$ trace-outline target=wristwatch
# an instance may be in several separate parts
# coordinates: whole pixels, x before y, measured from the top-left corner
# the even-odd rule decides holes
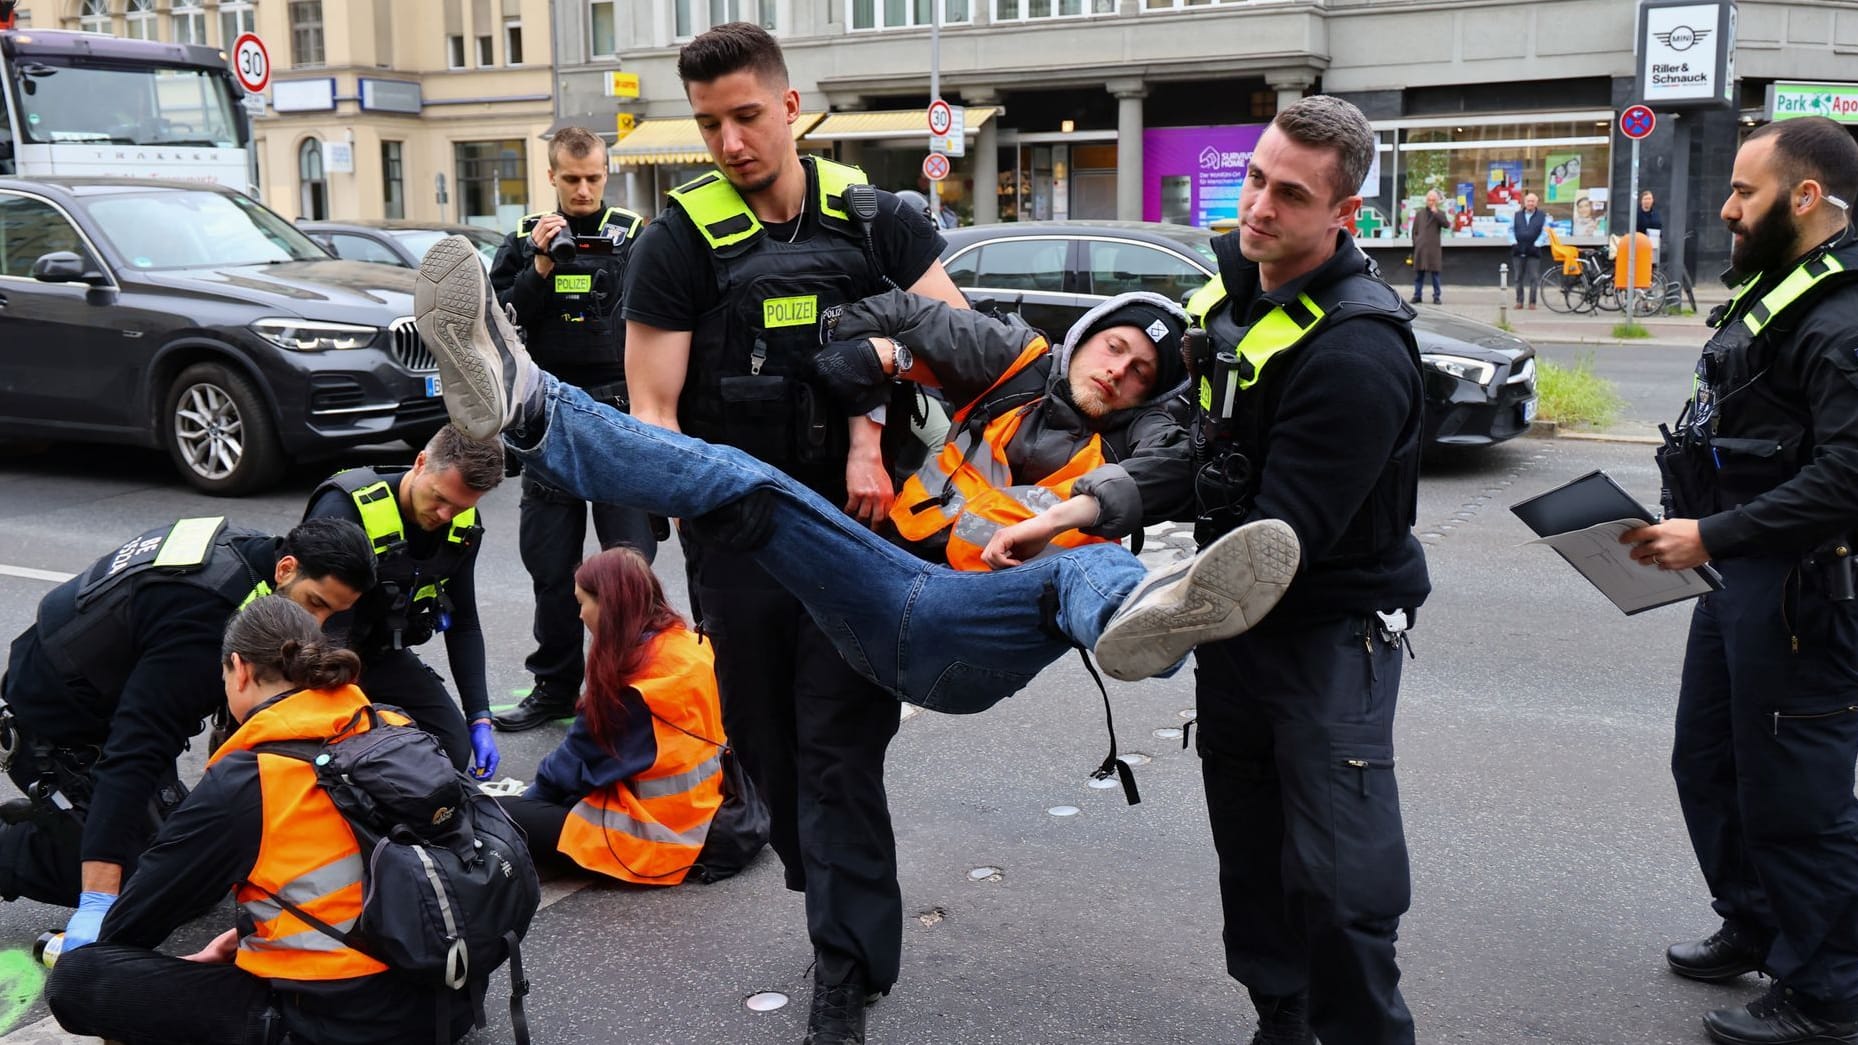
[[[893,350],[894,372],[898,377],[907,373],[913,366],[914,361],[912,352],[907,346],[893,340]]]

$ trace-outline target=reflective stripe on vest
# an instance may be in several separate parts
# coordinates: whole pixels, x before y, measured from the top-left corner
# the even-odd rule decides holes
[[[725,743],[711,647],[699,643],[693,633],[681,627],[659,634],[642,673],[632,681],[651,713],[657,754],[652,766],[636,776],[591,793],[574,806],[563,827],[557,849],[585,869],[644,885],[673,885],[681,882],[700,854],[721,799],[721,750],[709,741]]]
[[[385,479],[353,491],[351,496],[376,555],[383,555],[404,538],[401,516],[392,485]],[[474,507],[455,515],[448,527],[446,541],[452,544],[465,544],[468,530],[476,524],[477,514]],[[410,602],[414,606],[425,600],[436,600],[451,578],[447,577],[417,588]]]
[[[745,243],[759,235],[765,228],[745,200],[721,172],[713,171],[669,191],[668,195],[690,218],[713,252]],[[819,215],[836,223],[849,223],[851,219],[843,198],[845,187],[867,181],[861,168],[814,157],[818,197],[813,203]]]
[[[225,521],[223,517],[186,518],[177,521],[164,541],[152,565],[158,567],[194,566],[204,562],[209,547]]]
[[[1236,372],[1236,387],[1221,390],[1221,416],[1229,416],[1229,409],[1236,400],[1235,392],[1249,390],[1262,376],[1266,366],[1272,359],[1303,342],[1322,324],[1327,312],[1308,294],[1300,293],[1295,301],[1278,305],[1244,332],[1236,349],[1239,365]],[[1216,276],[1188,299],[1187,309],[1191,322],[1203,328],[1227,299],[1222,279]],[[1212,374],[1200,376],[1196,389],[1197,403],[1203,411],[1213,412],[1216,391],[1212,385]]]
[[[254,868],[235,890],[235,898],[255,928],[239,942],[234,963],[250,974],[271,979],[323,981],[370,975],[387,970],[385,965],[318,930],[284,908],[272,893],[344,933],[354,926],[362,910],[364,860],[353,831],[321,787],[311,764],[283,755],[259,751],[257,759],[263,814],[263,831]],[[368,702],[359,689],[349,685],[338,690],[297,692],[252,714],[209,760],[209,769],[229,753],[280,740],[322,740],[337,733]],[[387,714],[387,721],[405,721],[399,715]]]
[[[270,584],[261,581],[246,596],[239,604],[237,610],[242,611],[259,599],[270,595],[274,593]]]
[[[1846,270],[1845,264],[1836,256],[1829,252],[1796,268],[1775,287],[1760,299],[1741,320],[1752,335],[1757,335],[1779,314],[1814,288],[1816,284]]]

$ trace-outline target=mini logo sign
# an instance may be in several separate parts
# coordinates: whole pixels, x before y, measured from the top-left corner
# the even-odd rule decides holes
[[[1245,169],[1248,165],[1253,153],[1247,151],[1222,151],[1210,145],[1203,149],[1199,155],[1199,165],[1202,171],[1233,170]]]
[[[1686,25],[1678,25],[1668,32],[1653,33],[1660,43],[1676,51],[1685,51],[1698,44],[1705,42],[1711,34],[1711,30],[1706,29],[1698,30]]]
[[[1146,328],[1145,332],[1151,340],[1159,344],[1167,335],[1168,329],[1162,321],[1157,319]]]
[[[451,807],[441,807],[433,813],[431,820],[432,826],[439,826],[449,821],[453,817],[455,810]]]

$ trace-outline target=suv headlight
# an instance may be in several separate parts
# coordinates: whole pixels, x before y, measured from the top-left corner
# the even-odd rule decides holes
[[[379,327],[283,318],[264,318],[249,324],[252,330],[272,343],[289,350],[310,352],[331,350],[364,348],[373,344],[380,331]]]
[[[1469,380],[1481,386],[1487,385],[1494,376],[1496,368],[1493,363],[1456,355],[1437,353],[1426,353],[1421,355],[1422,362],[1429,366],[1460,379]]]

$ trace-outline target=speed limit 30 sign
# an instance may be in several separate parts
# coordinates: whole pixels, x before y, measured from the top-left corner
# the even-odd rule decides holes
[[[247,32],[236,38],[232,51],[232,64],[235,77],[245,90],[252,93],[262,92],[268,85],[271,67],[267,48],[256,34]]]

